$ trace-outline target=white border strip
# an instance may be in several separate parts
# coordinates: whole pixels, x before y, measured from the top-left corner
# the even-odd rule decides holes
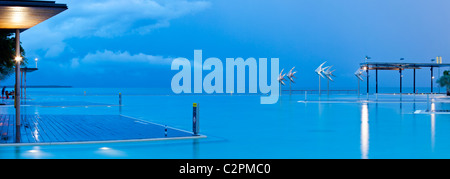
[[[414,114],[448,114],[446,115],[450,114],[450,112],[431,112],[424,110],[417,110],[412,113]]]
[[[145,124],[151,124],[160,126],[165,127],[165,125],[160,124],[147,121],[133,117],[128,116],[120,114],[120,116],[121,116],[129,118],[136,120],[140,123]],[[194,133],[193,132],[180,129],[175,128],[168,126],[166,127],[174,130],[176,130],[181,131],[187,133],[193,134],[194,136]]]
[[[97,144],[118,143],[126,143],[139,142],[160,141],[180,140],[193,139],[198,139],[207,138],[207,136],[201,135],[197,136],[183,137],[161,138],[141,139],[118,140],[102,141],[95,141],[75,142],[60,142],[40,143],[22,143],[16,144],[12,143],[8,144],[0,144],[0,147],[4,147],[23,146],[37,146],[58,145],[69,145],[90,144]]]
[[[409,101],[403,101],[405,102],[400,101],[396,102],[380,101],[296,101],[299,103],[323,103],[325,104],[330,103],[328,104],[337,103],[335,104],[345,103],[349,104],[354,103],[382,103],[393,104],[398,103],[396,104],[403,103],[426,103],[428,102],[424,102],[416,101],[417,102]]]
[[[193,139],[198,139],[207,138],[207,136],[203,135],[200,135],[196,136],[182,137],[160,138],[136,139],[119,140],[97,141],[92,141],[70,142],[60,142],[38,143],[18,143],[20,144],[10,143],[0,144],[0,147],[24,146],[35,146],[56,145],[68,145],[89,144],[96,144],[117,143],[139,142],[160,141],[180,140]],[[165,127],[165,125],[163,125],[151,122],[136,118],[124,115],[118,115],[125,117],[136,120],[135,122],[137,122],[143,124],[150,124]],[[193,132],[183,130],[167,126],[167,128],[171,129],[176,130],[194,135]]]

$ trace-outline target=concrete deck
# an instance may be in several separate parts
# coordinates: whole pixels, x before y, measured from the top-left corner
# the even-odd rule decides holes
[[[40,145],[63,144],[98,143],[127,142],[161,140],[186,139],[203,138],[206,136],[195,136],[190,132],[177,129],[137,119],[121,115],[23,115],[21,119],[20,136],[21,143],[15,143],[16,134],[15,125],[15,115],[4,114],[0,116],[0,146],[21,145]],[[167,127],[167,136],[164,134]]]

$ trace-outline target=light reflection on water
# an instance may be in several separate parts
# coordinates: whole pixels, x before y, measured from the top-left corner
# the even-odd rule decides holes
[[[362,103],[361,108],[361,147],[362,159],[368,159],[369,151],[369,117],[368,104],[366,103]]]
[[[430,114],[431,118],[431,145],[432,151],[434,151],[435,145],[435,136],[436,132],[435,129],[436,129],[435,125],[436,115],[435,113],[432,113]],[[432,103],[431,104],[431,110],[434,111],[436,110],[436,107],[434,102]]]

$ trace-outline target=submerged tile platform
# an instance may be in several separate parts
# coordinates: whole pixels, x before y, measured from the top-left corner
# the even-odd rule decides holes
[[[23,100],[22,105],[29,105],[43,107],[76,107],[95,106],[118,106],[113,104],[98,103],[82,101],[62,101],[50,102],[32,101],[24,101]],[[14,104],[13,102],[12,104]]]
[[[1,137],[0,142],[0,146],[12,144],[19,145],[54,144],[87,143],[101,143],[114,142],[137,141],[163,140],[178,139],[203,138],[206,136],[195,136],[190,132],[167,127],[167,136],[165,136],[165,126],[121,115],[23,115],[21,119],[20,138],[20,144],[15,143],[16,134],[15,125],[15,115],[0,115],[0,131]]]
[[[46,101],[36,101],[28,100],[30,101],[22,100],[21,103],[21,105],[26,106],[26,105],[43,107],[76,107],[95,106],[118,106],[118,104],[113,104],[99,103],[83,101]],[[5,105],[14,105],[14,100],[10,99],[12,100],[4,100],[0,102],[0,104]]]

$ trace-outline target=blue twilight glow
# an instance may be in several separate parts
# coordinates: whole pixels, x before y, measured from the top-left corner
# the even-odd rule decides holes
[[[192,50],[203,49],[204,56],[220,58],[223,62],[228,57],[241,57],[245,59],[252,57],[276,57],[280,59],[280,69],[290,69],[296,65],[299,78],[294,88],[317,88],[317,78],[313,70],[324,61],[334,65],[336,72],[333,87],[341,89],[357,88],[353,73],[365,56],[370,56],[372,61],[398,61],[402,57],[404,62],[428,62],[437,56],[442,56],[445,64],[450,55],[446,47],[450,38],[450,20],[450,12],[446,9],[450,4],[448,0],[422,1],[418,0],[404,1],[372,0],[368,1],[350,0],[341,1],[329,0],[312,1],[308,0],[287,0],[283,1],[271,0],[157,0],[137,1],[121,0],[77,1],[59,0],[58,3],[68,3],[69,10],[23,33],[22,40],[27,53],[30,67],[34,67],[33,59],[38,58],[40,70],[29,75],[27,83],[31,85],[69,85],[77,87],[153,87],[170,88],[171,79],[176,72],[171,70],[170,65],[173,59],[180,57],[193,58]],[[386,87],[396,87],[399,79],[398,72],[381,72],[380,77],[380,85]],[[429,70],[418,70],[417,86],[429,86]],[[404,71],[404,87],[412,86],[412,71]],[[12,77],[1,84],[13,84]]]

